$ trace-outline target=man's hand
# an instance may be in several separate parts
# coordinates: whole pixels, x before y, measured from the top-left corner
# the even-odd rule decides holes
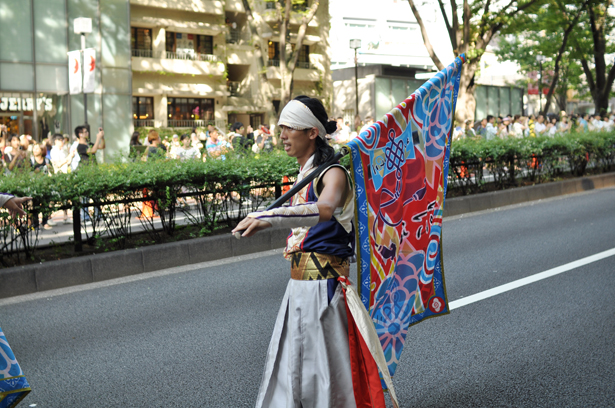
[[[239,238],[238,233],[242,232],[241,237],[249,237],[253,235],[257,232],[265,229],[271,227],[271,224],[268,222],[259,220],[255,218],[246,217],[232,230],[232,234]]]
[[[10,214],[14,218],[21,216],[27,216],[23,208],[22,204],[33,199],[30,197],[13,197],[5,203],[4,207],[8,209]]]

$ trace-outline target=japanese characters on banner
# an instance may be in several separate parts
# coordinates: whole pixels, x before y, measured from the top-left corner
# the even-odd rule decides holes
[[[91,93],[95,91],[95,79],[96,57],[96,52],[94,48],[88,48],[84,50],[84,81],[83,85],[85,93]]]
[[[81,60],[80,50],[68,52],[68,60],[69,82],[69,86],[70,94],[77,94],[82,92],[82,83]]]
[[[84,65],[82,68],[81,57],[81,51],[79,50],[68,52],[69,87],[70,94],[91,93],[95,91],[95,85],[96,52],[94,48],[88,48],[84,50]]]

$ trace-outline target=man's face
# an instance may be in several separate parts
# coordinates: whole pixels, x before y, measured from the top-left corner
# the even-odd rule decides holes
[[[481,120],[481,126],[484,127],[485,127],[487,123],[487,119],[485,118]]]
[[[59,139],[55,139],[54,144],[55,147],[59,149],[62,149],[64,144],[64,139],[58,138]]]
[[[285,151],[290,157],[299,157],[305,153],[310,147],[312,143],[307,130],[300,130],[292,129],[282,124],[280,137]]]
[[[88,132],[87,128],[84,128],[79,134],[79,138],[82,140],[87,140],[89,136],[89,132]]]
[[[537,119],[538,124],[539,123],[543,123],[544,122],[544,118],[541,114]]]

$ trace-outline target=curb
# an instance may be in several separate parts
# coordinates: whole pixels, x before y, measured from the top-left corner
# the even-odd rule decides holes
[[[229,234],[195,239],[134,249],[123,250],[68,259],[10,268],[0,269],[0,298],[4,298],[112,279],[179,266],[210,261],[269,250],[282,248],[288,235],[288,229],[268,229],[259,233],[259,239],[247,239],[237,240]],[[444,217],[485,210],[564,195],[615,186],[615,172],[600,175],[474,195],[454,198],[446,200]]]

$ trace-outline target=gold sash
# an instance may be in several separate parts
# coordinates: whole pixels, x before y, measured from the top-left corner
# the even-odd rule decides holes
[[[349,277],[349,268],[350,262],[346,259],[332,255],[328,255],[311,252],[295,252],[291,254],[291,279],[298,280],[312,280],[335,279],[341,276]]]

